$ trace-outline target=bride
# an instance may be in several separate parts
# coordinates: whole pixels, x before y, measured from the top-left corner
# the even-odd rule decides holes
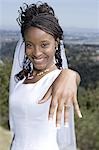
[[[63,31],[59,24],[58,20],[55,16],[54,11],[47,3],[43,3],[38,5],[34,4],[28,6],[26,3],[26,7],[20,7],[20,14],[18,20],[18,22],[21,28],[21,33],[22,37],[19,42],[16,48],[12,70],[10,84],[9,108],[9,112],[10,126],[13,133],[13,140],[11,146],[11,150],[72,150],[76,150],[75,134],[74,127],[74,122],[73,103],[79,116],[82,117],[80,111],[76,98],[77,90],[77,84],[79,84],[80,79],[78,74],[73,71],[69,69],[63,69],[67,67],[67,63],[66,59],[62,39],[63,41]],[[67,96],[64,98],[65,94]]]

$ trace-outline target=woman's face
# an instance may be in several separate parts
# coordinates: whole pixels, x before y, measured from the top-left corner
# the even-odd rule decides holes
[[[34,27],[30,27],[30,28],[26,30],[24,35],[25,41],[25,48],[26,54],[33,64],[33,65],[36,68],[34,69],[41,70],[45,69],[50,67],[48,66],[50,66],[55,62],[53,62],[55,54],[55,48],[57,45],[57,43],[52,35],[49,34],[38,28]]]

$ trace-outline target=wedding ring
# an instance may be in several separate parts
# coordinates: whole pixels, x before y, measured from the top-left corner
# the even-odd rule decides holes
[[[67,108],[65,109],[70,109],[71,106],[66,104],[63,106]]]

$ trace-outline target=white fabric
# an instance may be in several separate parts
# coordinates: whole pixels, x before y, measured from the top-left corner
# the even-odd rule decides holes
[[[64,47],[63,42],[64,41],[60,41],[61,45],[60,48],[61,46],[61,52],[62,64],[62,68],[65,69],[63,68],[68,68],[68,66],[66,56]]]
[[[23,62],[25,49],[24,48],[24,42],[22,45],[22,38],[20,38],[20,40],[17,45],[15,52],[13,64],[10,81],[10,85],[9,104],[9,115],[10,127],[15,137],[16,140],[14,140],[12,150],[76,150],[75,138],[74,125],[74,114],[73,107],[71,107],[69,118],[69,126],[68,128],[64,127],[63,118],[62,119],[62,124],[61,129],[56,131],[56,129],[54,125],[54,123],[52,123],[51,128],[51,130],[50,130],[47,119],[48,117],[48,112],[49,108],[50,100],[46,103],[45,102],[44,107],[40,105],[39,106],[35,104],[35,101],[41,99],[55,79],[58,75],[59,75],[60,71],[55,71],[46,75],[39,81],[35,84],[28,84],[26,85],[22,84],[23,80],[16,83],[14,79],[14,75],[18,73],[22,68],[22,64]],[[63,61],[63,68],[67,68],[67,61],[65,55],[64,47],[62,45],[61,47],[62,51],[61,53]],[[42,141],[43,135],[46,140],[46,141],[43,146],[43,141],[42,143],[42,147],[38,145],[40,141],[38,142],[38,138],[42,137],[40,140]],[[48,132],[52,135],[49,140],[46,132]],[[31,126],[33,120],[37,121],[35,125]],[[33,112],[35,112],[35,108],[38,114],[38,118]],[[57,148],[56,144],[55,140],[57,136],[58,147]],[[46,121],[42,125],[42,120],[40,119],[45,119]],[[33,137],[33,132],[34,130],[36,134]],[[31,99],[33,99],[33,106],[31,103]],[[42,118],[45,113],[46,116],[46,117]],[[42,115],[40,112],[41,108],[42,109]],[[35,142],[38,143],[35,147]],[[54,141],[53,144],[49,142]],[[49,146],[53,145],[53,148]],[[44,130],[41,129],[42,126]],[[31,146],[28,148],[29,144]],[[37,109],[36,105],[37,106],[39,107]],[[44,113],[43,112],[44,110],[46,112]],[[45,144],[48,142],[48,145]],[[47,120],[47,124],[46,126],[46,122]],[[56,133],[57,131],[57,135],[56,137]]]
[[[70,111],[69,126],[68,128],[61,126],[61,129],[57,129],[55,125],[55,118],[56,112],[52,121],[48,121],[48,116],[50,103],[51,97],[46,103],[42,104],[37,103],[45,94],[55,79],[56,79],[60,72],[61,71],[57,69],[53,71],[49,73],[39,80],[38,82],[30,84],[23,84],[24,79],[18,82],[10,96],[10,111],[12,119],[12,128],[15,135],[15,138],[12,144],[12,146],[11,150],[75,150],[75,145],[73,137],[74,137],[74,133],[72,132],[74,129],[72,122],[72,107]]]
[[[18,42],[16,47],[14,56],[12,69],[11,73],[10,82],[10,94],[12,92],[16,84],[15,78],[14,77],[18,72],[22,70],[22,66],[24,58],[25,49],[25,45],[24,45],[22,37],[20,35],[20,40]]]

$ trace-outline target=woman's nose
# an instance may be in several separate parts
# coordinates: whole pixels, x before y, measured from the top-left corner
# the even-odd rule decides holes
[[[42,52],[39,47],[35,47],[34,52],[33,50],[33,54],[35,57],[39,57],[42,53]]]

